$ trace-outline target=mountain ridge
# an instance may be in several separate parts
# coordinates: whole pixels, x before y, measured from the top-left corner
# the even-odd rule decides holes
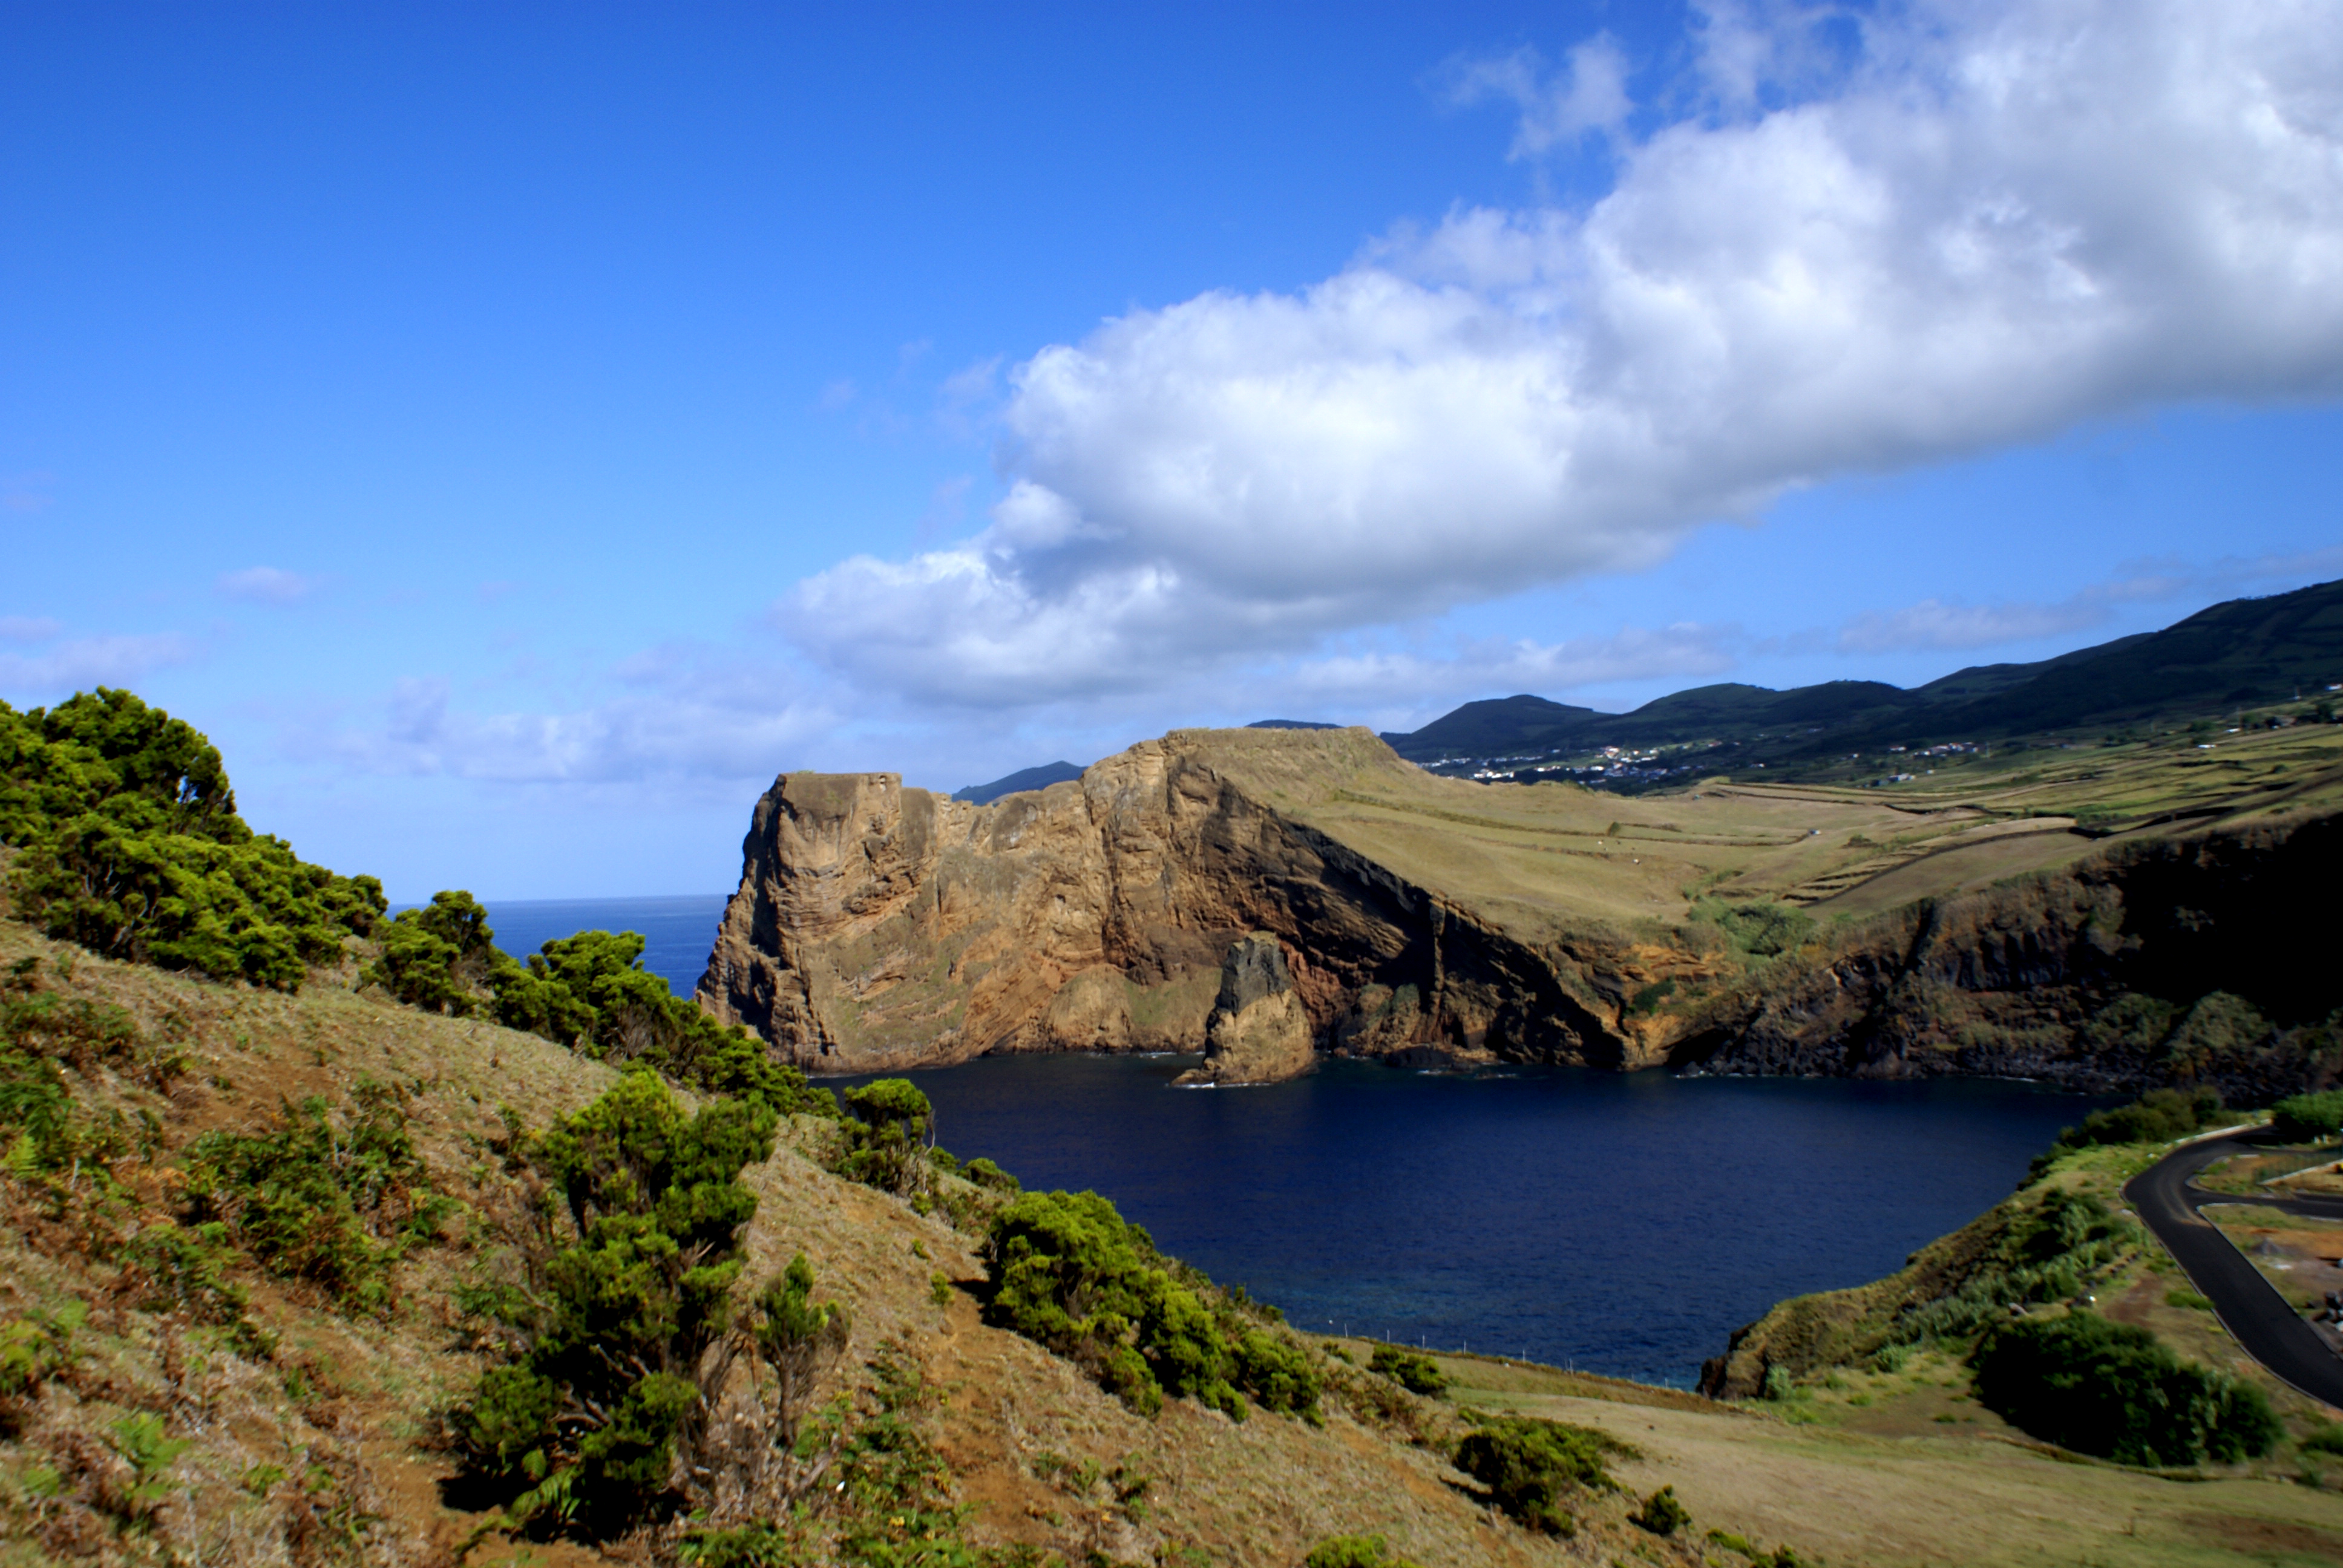
[[[1528,694],[1468,702],[1414,731],[1382,735],[1401,756],[1420,763],[1624,747],[1779,738],[1781,729],[1805,729],[1829,739],[1793,742],[1787,752],[1838,751],[1845,747],[2000,739],[2036,732],[2212,717],[2241,708],[2298,700],[2300,693],[2343,681],[2343,580],[2271,596],[2222,601],[2157,631],[2127,636],[2031,663],[1969,666],[1911,689],[1871,680],[1840,680],[1778,690],[1733,681],[1686,689],[1616,715]]]

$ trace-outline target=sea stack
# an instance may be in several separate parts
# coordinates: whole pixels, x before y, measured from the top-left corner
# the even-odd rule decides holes
[[[1281,1081],[1306,1071],[1313,1061],[1312,1033],[1309,1018],[1297,994],[1278,938],[1268,931],[1254,931],[1234,942],[1222,963],[1218,994],[1207,1025],[1206,1054],[1202,1064],[1177,1080],[1182,1084],[1252,1084]]]

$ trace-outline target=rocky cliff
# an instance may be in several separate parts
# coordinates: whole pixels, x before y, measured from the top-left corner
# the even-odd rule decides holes
[[[1928,900],[1835,932],[1775,962],[1702,1008],[1673,1053],[1677,1063],[1728,1072],[1873,1077],[1981,1075],[2031,1078],[2092,1091],[2211,1082],[2236,1104],[2253,1104],[2333,1082],[2343,1070],[2343,990],[2333,950],[2332,900],[2343,869],[2343,818],[2321,816],[2262,822],[2118,846],[2061,869],[2018,878],[1975,893]]]
[[[1318,1049],[1421,1066],[1505,1060],[1835,1076],[2016,1075],[2098,1090],[2202,1080],[2250,1101],[2333,1079],[2343,1061],[2326,910],[2343,867],[2343,818],[2302,805],[2274,817],[2265,793],[2224,823],[2189,832],[2171,823],[2097,845],[2060,819],[1955,800],[1920,809],[1859,795],[1708,785],[1688,796],[1627,801],[1563,785],[1493,789],[1423,775],[1363,731],[1179,731],[1091,766],[1081,779],[979,806],[903,787],[896,775],[784,775],[758,803],[735,894],[699,990],[705,1008],[754,1027],[790,1059],[828,1072],[900,1069],[1008,1050],[1204,1050],[1231,950],[1250,932],[1274,943],[1298,1020],[1245,1024],[1226,1006],[1227,1074],[1287,1071],[1300,1029]],[[1925,894],[1875,916],[1831,915],[1866,877]]]
[[[1294,1001],[1321,1046],[1374,1055],[1398,1050],[1626,1064],[1635,1041],[1609,1027],[1560,947],[1543,952],[1473,910],[1396,874],[1268,803],[1269,789],[1227,765],[1248,749],[1353,748],[1407,769],[1363,730],[1330,736],[1179,732],[1095,764],[1081,779],[980,807],[902,786],[897,775],[784,775],[759,802],[744,848],[744,879],[729,905],[698,995],[709,1010],[755,1028],[790,1059],[829,1072],[908,1068],[1011,1050],[1203,1050],[1224,960],[1241,936],[1262,930],[1281,943]]]

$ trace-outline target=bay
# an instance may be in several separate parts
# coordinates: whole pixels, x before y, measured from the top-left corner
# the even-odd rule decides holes
[[[1688,1387],[1736,1327],[1793,1294],[1863,1283],[1895,1271],[1916,1248],[1964,1224],[2008,1194],[2058,1130],[2106,1101],[1999,1081],[1876,1082],[1705,1078],[1554,1068],[1433,1075],[1337,1060],[1282,1086],[1181,1090],[1170,1082],[1194,1057],[1011,1056],[910,1075],[935,1102],[940,1142],[961,1157],[990,1156],[1031,1188],[1096,1189],[1170,1252],[1280,1307],[1299,1327],[1523,1357],[1646,1382]]]
[[[941,1141],[963,1158],[989,1155],[1032,1188],[1096,1189],[1172,1253],[1281,1307],[1300,1326],[1511,1355],[1684,1387],[1736,1328],[1792,1294],[1862,1283],[1896,1271],[1914,1249],[1962,1225],[2008,1193],[2059,1129],[2108,1101],[1990,1080],[1900,1083],[1702,1078],[1541,1068],[1433,1075],[1337,1061],[1290,1084],[1232,1090],[1176,1090],[1170,1082],[1194,1057],[1009,1056],[910,1075],[935,1101]],[[584,929],[641,931],[645,967],[689,997],[704,968],[727,897],[495,901],[488,907],[498,944],[518,958]]]

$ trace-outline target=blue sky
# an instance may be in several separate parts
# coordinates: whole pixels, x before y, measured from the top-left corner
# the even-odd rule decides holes
[[[20,706],[124,684],[200,724],[225,749],[248,819],[408,900],[453,884],[505,899],[726,889],[753,797],[782,768],[885,769],[945,789],[1058,757],[1082,762],[1176,725],[1299,716],[1410,729],[1464,699],[1523,690],[1616,709],[1703,680],[1921,679],[2158,627],[2218,599],[2343,577],[2332,456],[2343,444],[2343,25],[2323,5],[2143,6],[2046,0],[1940,7],[1540,5],[976,8],[13,6],[1,17],[0,180],[11,238],[0,255],[0,696]]]

